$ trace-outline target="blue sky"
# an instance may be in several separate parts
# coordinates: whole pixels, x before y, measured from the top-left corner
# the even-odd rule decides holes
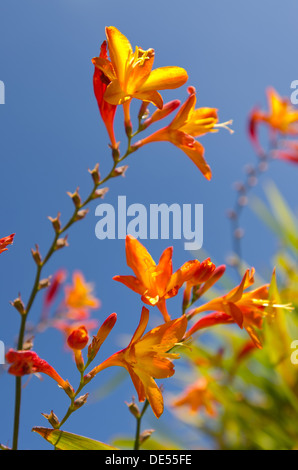
[[[105,202],[116,205],[118,195],[126,195],[128,204],[179,203],[204,205],[204,250],[218,263],[224,263],[232,248],[229,225],[225,213],[234,202],[233,181],[242,179],[244,164],[253,162],[255,158],[246,134],[247,114],[256,103],[266,107],[265,88],[270,85],[275,87],[281,95],[290,96],[292,80],[298,79],[296,57],[298,7],[296,2],[219,0],[213,2],[164,0],[151,2],[78,0],[26,1],[17,0],[3,3],[0,8],[0,79],[5,83],[6,103],[0,106],[0,144],[1,156],[0,191],[1,237],[16,231],[14,247],[1,256],[0,338],[8,348],[14,344],[19,318],[8,302],[20,293],[27,300],[35,271],[29,249],[38,243],[43,254],[52,240],[52,229],[46,217],[61,211],[62,220],[66,221],[73,207],[65,191],[74,191],[77,185],[84,196],[92,185],[87,170],[99,162],[102,175],[109,171],[111,160],[106,132],[99,115],[92,87],[93,66],[90,59],[99,53],[105,26],[114,25],[129,38],[132,45],[155,49],[155,66],[176,65],[184,67],[189,75],[188,85],[196,86],[199,105],[218,108],[220,121],[233,120],[234,136],[222,129],[218,134],[205,136],[202,141],[206,149],[206,158],[213,171],[212,182],[206,181],[184,153],[167,143],[153,144],[134,153],[128,161],[129,168],[125,178],[119,178],[111,183]],[[125,262],[124,240],[98,240],[95,236],[95,202],[91,207],[89,216],[70,231],[69,247],[56,255],[46,268],[45,275],[51,274],[61,267],[66,267],[70,277],[74,270],[81,270],[88,281],[93,282],[103,307],[95,314],[101,322],[114,310],[118,315],[118,322],[102,354],[106,357],[123,345],[123,338],[132,334],[139,320],[141,302],[137,295],[111,279],[115,274],[130,274]],[[67,430],[105,441],[118,433],[134,434],[134,424],[123,402],[128,401],[135,392],[128,378],[119,389],[97,404],[91,404],[76,414],[68,423]],[[34,376],[24,390],[20,440],[22,448],[47,448],[40,438],[29,431],[35,425],[47,425],[40,413],[54,409],[60,417],[68,404],[48,378],[41,382]],[[243,247],[246,261],[262,273],[274,253],[276,241],[248,207],[243,225],[246,231]],[[62,337],[52,330],[35,340],[35,350],[55,366],[62,375],[75,380],[74,368],[70,355],[64,354]],[[297,210],[297,169],[281,162],[274,162],[262,183],[273,179],[293,208]],[[11,442],[14,379],[0,374],[0,442]],[[192,257],[179,240],[148,240],[146,246],[156,260],[168,245],[174,245],[174,269]],[[187,85],[162,93],[165,100],[187,98]],[[125,138],[122,131],[122,110],[118,109],[116,119],[117,138],[125,147]],[[181,296],[168,306],[173,316],[178,316]],[[35,303],[30,319],[34,321],[40,315],[41,297]],[[156,310],[152,310],[152,325],[161,318]],[[263,191],[260,183],[254,193],[262,197]],[[156,426],[150,411],[151,426]],[[106,371],[103,380],[110,375]]]

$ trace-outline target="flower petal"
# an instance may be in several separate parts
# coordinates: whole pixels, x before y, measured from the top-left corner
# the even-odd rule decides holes
[[[210,167],[207,163],[204,157],[204,148],[198,141],[194,141],[194,143],[191,147],[187,146],[178,146],[193,162],[202,173],[204,177],[208,180],[211,180],[212,176],[212,172]]]
[[[149,102],[155,105],[157,108],[162,109],[163,107],[163,100],[161,96],[157,91],[153,90],[151,91],[139,91],[133,94],[132,96],[137,99],[139,99],[143,101]]]
[[[155,268],[156,264],[149,253],[143,245],[136,239],[130,235],[127,235],[126,240],[126,258],[127,264],[134,272],[137,278],[142,281],[147,288],[151,287],[152,276],[151,274],[152,268]]]
[[[158,68],[153,70],[148,78],[139,91],[147,91],[169,89],[174,89],[179,87],[183,85],[187,81],[188,77],[187,72],[183,68],[174,66],[170,66]]]
[[[139,279],[138,279],[134,276],[122,276],[118,275],[113,277],[113,280],[120,282],[135,292],[141,295],[143,295],[146,289],[146,288]]]
[[[116,28],[111,26],[112,27],[106,27],[106,36],[107,36],[109,52],[111,61],[115,70],[117,76],[120,83],[123,84],[125,80],[126,70],[126,66],[128,59],[132,56],[133,52],[131,45],[127,38]]]

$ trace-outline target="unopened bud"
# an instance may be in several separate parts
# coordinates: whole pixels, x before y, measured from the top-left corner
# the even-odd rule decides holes
[[[84,349],[87,344],[88,344],[89,338],[88,332],[84,325],[74,329],[70,334],[67,339],[67,343],[68,345],[71,349],[80,350]]]
[[[149,430],[144,430],[140,435],[139,440],[141,446],[147,439],[149,439],[153,432],[155,432],[155,430],[153,429],[147,429]]]
[[[49,287],[51,283],[50,282],[50,278],[51,277],[40,280],[38,286],[38,290],[39,290]]]
[[[77,221],[81,220],[85,218],[89,211],[89,209],[84,209],[79,211],[78,211],[76,215],[75,220]]]
[[[149,103],[143,101],[140,108],[138,115],[138,120],[140,121],[148,116],[149,112],[147,108]]]
[[[78,409],[84,405],[87,401],[87,399],[89,395],[89,393],[84,394],[86,395],[81,396],[74,401],[73,407],[74,409]]]
[[[65,238],[59,238],[56,243],[55,248],[57,250],[58,250],[64,247],[69,246],[67,240],[67,236],[63,237]]]
[[[67,192],[67,194],[72,200],[76,208],[80,208],[81,206],[81,200],[80,196],[78,192],[79,188],[78,187],[74,193]]]
[[[14,300],[15,301],[10,302],[13,307],[22,315],[24,315],[26,313],[25,308],[23,301],[22,302],[20,295],[19,297]]]
[[[92,177],[93,181],[95,185],[98,185],[100,181],[99,164],[100,163],[97,163],[94,168],[93,170],[88,170]]]
[[[125,176],[125,173],[128,168],[128,166],[126,165],[124,166],[122,166],[115,168],[111,176],[114,177],[121,176]]]
[[[117,319],[117,315],[116,313],[112,313],[103,323],[99,329],[96,336],[94,336],[92,341],[88,348],[88,358],[90,362],[94,359],[98,352],[101,346],[113,328],[115,324]]]
[[[154,112],[150,118],[149,118],[143,123],[142,128],[145,129],[149,127],[152,123],[156,122],[165,118],[180,106],[180,101],[178,100],[174,100],[170,102],[169,102],[164,105],[162,109],[158,109]]]
[[[237,228],[234,232],[234,237],[238,239],[239,239],[243,238],[245,233],[243,229],[241,228]]]
[[[54,229],[56,233],[60,233],[61,228],[61,224],[60,219],[61,213],[59,212],[56,218],[53,218],[49,216],[48,218],[52,223]]]
[[[35,247],[37,248],[34,251],[33,247],[31,250],[32,256],[34,260],[38,267],[39,266],[42,264],[42,259],[39,251],[39,247],[36,243]]]
[[[60,425],[59,419],[58,418],[52,410],[50,414],[41,413],[48,421],[52,426],[54,429],[58,429]]]
[[[106,188],[99,189],[95,190],[93,194],[92,199],[101,198],[103,198],[105,195],[109,190],[110,189],[106,187]]]
[[[248,202],[248,198],[246,196],[242,196],[238,198],[238,205],[242,207],[246,206]]]
[[[118,162],[120,157],[120,153],[119,146],[120,142],[118,143],[117,143],[116,147],[113,147],[109,145],[109,146],[112,150],[112,155],[114,162]]]
[[[142,416],[141,415],[140,411],[137,405],[134,400],[134,396],[131,403],[125,402],[125,403],[127,406],[132,415],[137,419],[138,419]]]

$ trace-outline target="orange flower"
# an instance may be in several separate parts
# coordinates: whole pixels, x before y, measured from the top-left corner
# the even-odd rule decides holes
[[[185,332],[187,324],[187,320],[184,315],[177,319],[166,323],[153,329],[144,335],[149,319],[149,311],[143,306],[140,322],[128,346],[124,349],[116,353],[91,371],[86,377],[86,381],[90,381],[97,373],[106,368],[112,366],[118,366],[126,368],[129,373],[138,394],[139,401],[142,402],[147,398],[156,417],[160,417],[164,409],[162,393],[153,378],[162,379],[170,377],[174,374],[174,366],[172,360],[178,358],[178,354],[168,352],[178,343],[180,342]]]
[[[189,337],[198,330],[218,324],[233,323],[237,323],[240,328],[245,328],[257,348],[262,349],[261,341],[255,329],[262,329],[263,317],[270,315],[265,311],[268,306],[273,308],[270,316],[275,316],[275,309],[281,307],[288,308],[288,305],[278,305],[269,300],[269,286],[268,284],[246,293],[243,292],[254,283],[254,269],[252,268],[251,272],[247,270],[240,284],[226,295],[215,299],[201,306],[190,311],[188,315],[189,320],[195,315],[202,312],[214,310],[215,311],[199,320],[186,334],[185,339]]]
[[[218,279],[216,267],[209,258],[201,262],[191,278],[187,281],[184,293],[183,300],[183,307],[186,309],[190,301],[191,292],[194,286],[196,289],[196,294],[198,294],[198,290],[199,286],[205,283],[213,278],[214,274],[216,275],[216,282]],[[211,288],[211,283],[209,282],[210,286]],[[224,273],[222,272],[221,276]],[[213,282],[212,285],[215,283]]]
[[[6,358],[7,362],[11,365],[8,370],[9,373],[15,376],[23,376],[29,374],[39,373],[43,373],[47,375],[57,382],[60,387],[63,388],[70,397],[74,392],[68,381],[64,381],[52,366],[51,366],[44,360],[39,357],[35,352],[31,351],[16,351],[11,349],[6,353]]]
[[[81,326],[72,330],[67,339],[67,343],[68,345],[71,349],[80,350],[84,349],[87,344],[88,344],[89,338],[88,332],[85,326],[81,325]]]
[[[91,293],[93,289],[91,285],[86,283],[83,276],[80,272],[75,272],[73,275],[73,285],[65,288],[65,303],[68,307],[78,309],[89,308],[94,309],[98,308],[100,304],[99,300],[92,296]]]
[[[170,89],[174,89],[181,86],[187,81],[188,77],[186,72],[183,68],[177,67],[163,67],[152,70],[155,54],[153,49],[144,50],[137,47],[134,52],[128,39],[117,29],[111,26],[106,28],[106,33],[110,58],[96,57],[92,59],[93,64],[110,80],[110,82],[104,94],[104,100],[113,105],[123,104],[133,98],[135,98],[152,103],[161,109],[163,106],[163,100],[157,90]]]
[[[0,253],[1,253],[8,250],[7,246],[13,244],[13,241],[15,234],[11,234],[11,235],[0,239]]]
[[[190,413],[193,414],[198,413],[200,409],[205,409],[206,413],[211,417],[215,417],[217,413],[214,405],[217,401],[214,396],[209,387],[209,383],[206,377],[201,377],[192,385],[186,388],[184,392],[181,397],[177,398],[172,404],[175,408],[176,407],[186,406],[190,408]]]
[[[148,305],[157,306],[160,311],[163,315],[165,321],[169,321],[170,317],[167,311],[166,304],[166,299],[176,296],[183,283],[190,279],[200,263],[196,260],[186,262],[184,265],[173,274],[172,271],[172,257],[173,247],[168,247],[161,256],[157,266],[151,256],[143,245],[131,235],[127,235],[126,240],[126,258],[128,266],[134,271],[135,276],[115,276],[113,279],[125,285],[142,296],[142,301]]]
[[[195,138],[203,135],[209,132],[217,132],[219,127],[224,127],[228,129],[232,132],[227,126],[232,123],[232,120],[218,125],[217,109],[211,108],[201,108],[195,109],[196,99],[196,92],[194,87],[188,87],[189,97],[182,106],[173,120],[169,125],[157,131],[151,135],[139,141],[132,148],[138,148],[148,143],[160,141],[169,141],[186,153],[188,157],[192,160],[202,173],[206,179],[210,180],[212,176],[211,170],[204,158],[204,147]]]
[[[298,112],[291,104],[290,100],[287,98],[281,98],[277,92],[272,88],[268,88],[267,93],[269,108],[268,113],[263,112],[259,112],[257,119],[261,120],[265,122],[270,125],[273,129],[278,131],[284,134],[298,134]]]
[[[258,132],[258,125],[263,122],[269,125],[274,134],[277,131],[284,135],[298,135],[298,112],[291,104],[290,100],[287,98],[281,98],[274,88],[270,87],[267,90],[268,105],[269,109],[267,113],[258,108],[254,108],[249,117],[249,133],[252,143],[259,154],[263,155],[264,151],[259,141]]]
[[[117,148],[117,145],[114,133],[114,128],[113,126],[115,114],[117,106],[109,103],[104,100],[104,96],[106,89],[110,82],[110,80],[99,68],[95,67],[93,78],[94,93],[97,100],[98,105],[101,116],[105,125],[111,141],[112,148]],[[107,42],[105,41],[101,44],[101,49],[99,59],[108,59],[107,50]]]

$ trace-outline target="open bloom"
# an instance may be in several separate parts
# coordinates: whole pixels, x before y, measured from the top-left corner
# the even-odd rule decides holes
[[[258,152],[263,154],[263,150],[259,141],[258,132],[258,125],[262,122],[270,126],[272,133],[279,132],[284,135],[298,135],[298,111],[292,106],[290,100],[287,98],[281,98],[274,88],[271,87],[267,89],[267,97],[269,110],[266,112],[256,107],[251,113],[249,120],[249,134],[252,142]]]
[[[291,308],[287,305],[280,305],[269,299],[269,283],[247,293],[243,292],[254,283],[254,269],[250,270],[246,270],[240,285],[236,287],[227,294],[222,297],[217,298],[201,306],[190,311],[188,318],[192,318],[195,314],[214,310],[214,312],[200,319],[187,333],[185,338],[187,338],[197,331],[218,324],[237,323],[240,328],[244,328],[248,333],[256,347],[262,349],[262,344],[258,334],[254,328],[261,329],[264,316],[275,316],[276,308]]]
[[[165,321],[169,321],[170,317],[167,311],[166,304],[166,300],[177,295],[179,289],[187,280],[191,278],[196,269],[200,264],[198,260],[188,261],[179,269],[173,274],[172,265],[172,257],[173,247],[168,247],[161,255],[158,265],[156,265],[150,254],[142,244],[136,239],[130,235],[126,236],[126,258],[128,266],[134,271],[135,276],[115,276],[113,279],[125,285],[142,296],[142,301],[148,305],[157,306],[164,317]]]
[[[178,354],[171,353],[169,352],[176,344],[180,342],[185,332],[187,324],[187,320],[185,316],[179,318],[166,323],[153,329],[144,335],[149,319],[149,311],[143,306],[140,322],[128,346],[124,349],[116,353],[91,371],[86,378],[89,380],[102,370],[111,366],[118,366],[126,368],[129,373],[138,394],[139,401],[142,402],[147,398],[156,417],[159,418],[163,411],[163,399],[161,391],[153,378],[162,379],[170,377],[174,374],[174,366],[172,360],[178,358]]]
[[[46,361],[42,359],[33,351],[18,351],[11,349],[6,353],[6,358],[7,362],[11,365],[8,370],[9,373],[15,376],[23,376],[29,374],[39,373],[43,373],[47,375],[57,382],[60,387],[63,388],[68,395],[72,395],[73,390],[68,381],[64,381],[52,366],[49,365]]]
[[[98,308],[100,304],[99,300],[92,296],[92,285],[85,282],[83,275],[79,272],[75,272],[73,275],[73,285],[65,287],[65,302],[66,306],[76,309],[83,309],[85,308],[94,309]]]
[[[8,250],[7,246],[12,245],[15,234],[12,234],[8,236],[0,239],[0,253],[1,253]]]
[[[217,402],[214,395],[210,389],[209,382],[207,378],[201,377],[193,384],[185,389],[184,393],[171,404],[175,407],[189,407],[191,415],[199,412],[203,409],[210,417],[214,417],[217,415],[215,406],[214,406]]]
[[[138,148],[148,143],[160,141],[169,141],[183,151],[194,163],[204,175],[206,179],[210,180],[212,176],[211,170],[204,157],[204,147],[195,138],[203,135],[209,132],[217,132],[219,127],[227,127],[232,121],[220,124],[218,122],[217,109],[211,108],[201,108],[195,109],[196,101],[196,92],[194,87],[188,87],[189,96],[185,103],[183,104],[175,117],[169,125],[157,131],[151,135],[137,142],[133,147]]]
[[[113,126],[115,114],[117,106],[109,103],[104,99],[104,96],[106,89],[110,82],[110,80],[99,68],[95,67],[93,78],[93,82],[94,92],[102,119],[105,125],[110,138],[112,147],[115,148],[117,147]],[[99,59],[108,59],[107,50],[107,44],[105,40],[101,45],[101,49]]]
[[[113,105],[118,105],[135,98],[152,103],[161,109],[163,105],[163,101],[161,96],[156,90],[170,89],[174,89],[181,86],[187,81],[188,77],[186,72],[183,68],[177,67],[163,67],[152,70],[155,54],[153,49],[144,50],[138,47],[133,51],[131,44],[128,40],[117,28],[111,26],[106,28],[106,33],[110,58],[110,60],[104,57],[96,57],[92,59],[93,64],[108,78],[110,82],[104,94],[104,100]]]

